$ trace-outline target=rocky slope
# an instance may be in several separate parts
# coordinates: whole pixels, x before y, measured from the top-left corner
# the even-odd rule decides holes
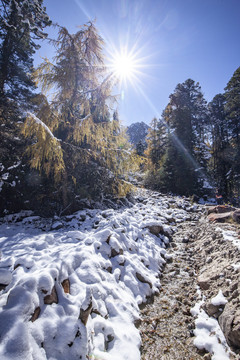
[[[154,299],[153,304],[148,304],[142,311],[142,321],[140,327],[142,338],[142,360],[153,359],[181,359],[190,360],[203,358],[208,359],[240,359],[240,280],[239,276],[240,266],[240,226],[236,223],[223,223],[211,222],[207,217],[207,211],[196,222],[196,216],[191,215],[191,220],[178,225],[178,230],[174,235],[171,244],[173,255],[173,261],[167,264],[161,280],[162,286],[160,295]],[[217,354],[218,349],[213,350],[214,336],[224,349],[224,353]],[[217,320],[225,336],[225,340],[216,326]]]

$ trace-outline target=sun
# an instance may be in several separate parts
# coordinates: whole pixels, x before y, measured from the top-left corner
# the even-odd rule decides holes
[[[137,76],[138,68],[138,61],[135,55],[130,52],[126,50],[123,50],[119,51],[115,51],[115,53],[111,56],[110,63],[110,69],[113,75],[114,76],[120,80],[120,82],[124,82],[131,81]]]
[[[136,92],[140,91],[143,84],[143,80],[147,75],[146,71],[149,67],[148,62],[148,56],[143,56],[143,48],[138,48],[136,43],[130,49],[126,43],[126,45],[122,45],[118,48],[111,43],[107,48],[106,65],[106,69],[108,74],[108,78],[113,79],[114,88],[120,93],[123,100],[128,89],[133,88]]]
[[[128,54],[120,54],[113,59],[113,63],[112,68],[114,75],[115,75],[121,79],[127,79],[132,77],[136,71],[136,65],[132,56]]]

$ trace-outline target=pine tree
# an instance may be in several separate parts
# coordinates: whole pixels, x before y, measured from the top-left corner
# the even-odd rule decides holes
[[[34,107],[32,100],[35,95],[36,88],[33,80],[31,76],[33,64],[33,56],[35,51],[39,48],[38,41],[45,38],[47,35],[44,31],[45,27],[51,24],[44,7],[42,0],[0,0],[0,125],[0,148],[1,158],[0,181],[2,184],[0,195],[0,212],[7,210],[15,212],[28,207],[32,199],[33,192],[40,188],[43,183],[42,179],[31,170],[28,165],[25,154],[27,142],[21,135],[21,125],[25,118],[25,111]],[[4,171],[9,168],[9,174],[7,179],[3,179]],[[39,186],[35,187],[36,181]]]
[[[152,188],[159,189],[160,186],[159,181],[159,169],[162,165],[164,155],[166,150],[167,138],[167,127],[163,119],[156,120],[158,118],[154,118],[150,124],[149,131],[147,137],[147,148],[145,154],[148,160],[148,174],[145,181],[146,185],[147,186]]]
[[[207,113],[206,102],[203,97],[199,84],[190,79],[181,84],[178,84],[173,94],[170,95],[170,100],[163,114],[164,119],[168,127],[168,143],[161,171],[161,186],[169,190],[180,194],[184,194],[188,195],[198,191],[201,185],[199,181],[203,182],[203,177],[202,173],[197,175],[198,169],[202,166],[207,155],[206,151],[205,138],[206,135],[204,130],[207,123],[208,115]]]
[[[228,175],[229,177],[229,181],[232,185],[233,191],[233,196],[239,199],[240,195],[240,160],[239,162],[240,154],[240,66],[234,73],[232,77],[228,83],[225,89],[225,95],[224,93],[226,99],[225,110],[231,137],[230,141],[232,149],[232,165]]]
[[[29,107],[29,101],[35,86],[31,76],[33,64],[33,54],[39,47],[35,41],[44,38],[48,35],[42,30],[51,23],[46,13],[46,9],[42,6],[43,0],[32,1],[10,0],[1,0],[0,7],[1,11],[0,20],[0,95],[2,112],[4,106],[13,107],[21,106],[23,108]]]
[[[230,130],[228,126],[228,122],[226,118],[225,107],[226,99],[223,94],[217,94],[209,104],[210,115],[211,133],[211,151],[210,166],[216,185],[218,192],[226,198],[228,198],[230,194],[230,184],[228,180],[228,174],[230,170],[231,166],[232,158],[232,152],[230,142]]]
[[[240,134],[240,66],[234,73],[232,77],[228,83],[225,89],[225,94],[226,102],[225,109],[228,121],[228,123],[231,129],[232,134],[232,139],[237,143],[239,142]]]
[[[164,153],[164,150],[166,142],[166,127],[162,119],[159,120],[158,121],[156,117],[151,121],[149,131],[147,137],[147,143],[148,147],[147,148],[146,153],[150,161],[150,168],[154,168],[152,169],[156,170],[159,168],[162,157]]]

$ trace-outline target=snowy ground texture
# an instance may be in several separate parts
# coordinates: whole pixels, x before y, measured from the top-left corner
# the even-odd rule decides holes
[[[64,360],[69,359],[136,360],[140,359],[141,338],[135,324],[139,318],[139,305],[147,301],[148,297],[160,291],[160,275],[166,260],[171,256],[166,251],[166,247],[178,224],[189,218],[189,211],[198,210],[184,199],[179,198],[161,197],[153,192],[150,197],[145,199],[138,196],[138,202],[131,207],[118,210],[91,210],[81,211],[63,219],[56,219],[51,223],[38,217],[19,214],[6,216],[0,227],[0,311],[0,360],[31,360]]]

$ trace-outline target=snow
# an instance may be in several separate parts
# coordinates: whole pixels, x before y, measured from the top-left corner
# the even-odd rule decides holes
[[[5,216],[0,222],[0,245],[2,253],[0,261],[0,283],[6,288],[0,291],[0,358],[4,360],[18,359],[31,360],[101,359],[128,360],[140,360],[140,350],[141,340],[139,332],[134,324],[139,318],[139,305],[146,302],[149,296],[159,293],[161,285],[159,277],[166,260],[172,256],[165,248],[175,230],[175,222],[185,221],[189,216],[188,211],[191,207],[190,203],[176,198],[159,197],[153,195],[148,198],[144,198],[131,207],[118,210],[82,210],[70,216],[45,220],[33,215],[30,211]],[[200,325],[208,323],[201,310],[197,310],[201,316],[196,329],[197,343],[202,339],[201,331],[205,330],[211,339],[210,333],[215,327],[211,320],[208,327]],[[149,226],[159,226],[163,231],[157,236],[150,232]],[[70,293],[63,285],[66,280],[70,285]],[[216,348],[208,341],[209,347]],[[40,311],[39,316],[35,314]]]
[[[200,300],[199,300],[191,310],[191,314],[195,317],[195,323],[194,336],[195,334],[194,345],[200,350],[204,349],[210,353],[211,353],[211,360],[230,360],[230,350],[223,333],[216,319],[208,316],[206,312],[201,308],[204,303],[204,297]],[[214,298],[212,298],[212,303],[218,305],[227,303],[220,289],[218,295]],[[199,288],[198,291],[199,297],[201,297],[201,292]]]
[[[211,299],[211,303],[215,306],[225,305],[228,301],[227,300],[224,296],[221,289],[220,289],[218,293],[215,297]]]
[[[8,285],[11,281],[12,279],[12,275],[10,271],[6,269],[1,269],[0,267],[0,284]]]
[[[7,168],[9,169],[6,170],[11,170],[18,167],[21,163],[21,161],[17,161],[19,162],[15,162],[17,163]]]
[[[240,240],[237,236],[236,232],[231,230],[223,230],[222,228],[218,227],[216,230],[220,231],[222,233],[223,237],[224,240],[227,241],[231,241],[235,247],[236,246],[240,251]]]
[[[231,266],[233,267],[234,271],[236,271],[240,269],[240,264],[232,264]]]
[[[9,176],[9,173],[4,173],[6,174],[2,174],[1,176],[3,180],[7,180]]]
[[[30,116],[35,122],[36,123],[43,127],[45,130],[50,136],[52,138],[58,141],[62,141],[61,140],[56,138],[51,131],[47,125],[41,120],[32,113],[30,112],[28,112],[28,116]]]

